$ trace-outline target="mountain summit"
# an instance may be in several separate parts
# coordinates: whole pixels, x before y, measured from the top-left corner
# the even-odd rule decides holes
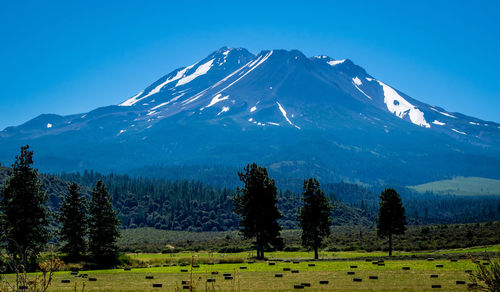
[[[405,183],[415,183],[457,175],[469,175],[499,178],[500,172],[500,125],[442,109],[416,100],[371,75],[348,59],[336,60],[327,56],[306,57],[301,51],[271,50],[254,55],[245,49],[224,47],[195,64],[174,70],[135,95],[117,105],[100,108],[88,113],[68,116],[42,115],[20,126],[7,128],[0,133],[1,160],[5,161],[15,154],[20,144],[31,144],[44,164],[40,167],[53,171],[86,169],[125,171],[152,164],[179,165],[202,165],[213,164],[240,167],[248,162],[257,161],[289,178],[301,178],[313,175],[329,180],[347,179],[371,182],[379,181]]]

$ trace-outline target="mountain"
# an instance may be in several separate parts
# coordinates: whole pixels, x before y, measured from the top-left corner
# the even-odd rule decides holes
[[[268,167],[272,174],[286,178],[300,178],[315,176],[325,181],[345,180],[372,183],[388,183],[415,184],[456,176],[468,176],[500,178],[500,125],[457,113],[451,113],[442,108],[422,103],[372,76],[348,59],[336,60],[326,56],[307,57],[299,51],[273,50],[260,52],[257,56],[242,48],[235,49],[223,47],[195,64],[172,71],[139,93],[119,104],[100,108],[87,113],[66,116],[42,115],[20,126],[7,128],[0,132],[0,161],[11,161],[21,145],[30,144],[35,151],[39,167],[45,171],[70,171],[86,169],[127,172],[149,165],[183,166],[216,165],[241,169],[243,165],[255,161]]]

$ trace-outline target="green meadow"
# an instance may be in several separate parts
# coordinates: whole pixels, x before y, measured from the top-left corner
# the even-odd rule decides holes
[[[192,281],[193,291],[297,291],[294,285],[311,284],[303,289],[312,291],[467,291],[467,284],[457,284],[457,280],[468,282],[468,270],[475,270],[476,266],[466,255],[473,253],[480,259],[485,251],[498,255],[500,249],[500,245],[418,253],[396,252],[394,259],[388,259],[385,252],[320,252],[320,260],[311,261],[312,252],[267,252],[268,261],[262,262],[252,262],[250,253],[246,252],[230,254],[203,252],[190,252],[167,254],[144,253],[140,254],[128,254],[134,267],[128,270],[122,268],[116,269],[81,271],[76,276],[67,271],[56,272],[50,291],[83,291],[117,291],[189,291],[188,285],[182,281]],[[230,273],[233,279],[225,279],[224,273]],[[152,288],[154,284],[162,284],[162,288]],[[441,285],[441,289],[432,288],[432,285]],[[418,259],[412,259],[412,256],[425,256]],[[378,261],[384,259],[384,265],[379,265]],[[206,282],[209,278],[216,282]],[[408,259],[396,259],[404,256]],[[68,279],[70,283],[61,283]],[[329,282],[320,284],[320,280]],[[152,275],[153,279],[145,278]],[[361,279],[358,283],[354,278]],[[95,277],[95,281],[88,280]]]
[[[487,195],[500,195],[500,180],[478,177],[456,177],[451,179],[436,181],[418,185],[412,186],[409,188],[422,193],[429,191],[438,194],[447,194],[464,196]]]

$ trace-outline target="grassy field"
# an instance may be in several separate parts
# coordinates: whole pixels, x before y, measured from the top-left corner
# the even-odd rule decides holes
[[[240,259],[242,263],[248,258],[256,255],[252,252],[245,252],[226,254],[207,252],[185,252],[181,253],[168,254],[154,253],[132,253],[126,254],[133,259],[153,264],[178,262],[179,261],[187,263],[193,257],[200,262],[211,262],[217,263],[220,259],[229,258],[233,260]],[[493,246],[476,247],[456,249],[451,249],[431,251],[408,252],[400,251],[394,251],[393,256],[399,256],[428,255],[430,256],[437,255],[446,255],[489,252],[500,252],[500,245],[491,245]],[[319,259],[339,259],[379,257],[387,256],[387,252],[375,251],[376,252],[354,251],[342,251],[338,252],[319,252]],[[294,259],[309,260],[313,258],[313,252],[286,252],[278,251],[276,252],[266,252],[266,257],[270,259]]]
[[[455,283],[458,281],[468,282],[468,275],[465,270],[475,270],[475,264],[469,259],[460,259],[455,262],[448,259],[436,259],[432,261],[426,259],[390,260],[386,258],[384,266],[374,264],[375,258],[387,254],[376,252],[355,252],[321,253],[322,260],[310,261],[312,253],[302,252],[271,252],[266,255],[275,259],[264,262],[249,263],[248,253],[224,254],[201,252],[196,253],[162,254],[129,254],[133,259],[149,263],[150,267],[144,268],[133,268],[129,271],[118,269],[81,271],[80,274],[87,273],[87,278],[70,275],[69,271],[57,272],[50,291],[74,291],[76,285],[79,292],[84,284],[86,291],[174,291],[178,288],[183,289],[182,281],[193,281],[196,291],[295,291],[294,286],[303,283],[309,283],[308,291],[434,291],[432,285],[442,285],[440,291],[467,291],[467,285]],[[446,250],[424,253],[429,257],[442,254],[452,255],[486,251],[499,252],[500,245],[486,247],[479,247],[467,249]],[[191,258],[200,263],[198,267],[174,265],[173,262],[190,262]],[[241,260],[241,263],[207,264],[219,261],[221,259]],[[222,274],[229,273],[233,276],[233,280],[226,280]],[[161,283],[163,287],[153,289],[153,283]],[[215,279],[215,283],[207,283],[207,279]],[[401,255],[412,255],[412,253],[395,253]],[[362,282],[355,282],[353,278],[360,278]],[[437,278],[431,278],[431,274],[439,275]],[[62,283],[62,280],[70,280],[70,283]],[[328,281],[328,284],[320,284],[320,281]],[[95,278],[97,281],[89,281],[88,278]],[[351,259],[365,256],[365,259]],[[146,279],[146,276],[153,276],[153,279]],[[378,279],[369,279],[375,275]],[[283,274],[278,279],[276,274]],[[295,269],[299,273],[291,273]],[[410,267],[405,271],[403,267]],[[215,276],[212,272],[219,272]],[[350,276],[348,272],[355,272]]]
[[[500,180],[477,177],[457,177],[447,180],[442,180],[419,185],[409,187],[419,192],[423,192],[430,191],[439,194],[464,195],[464,196],[481,195],[500,195]]]
[[[177,287],[182,288],[182,280],[189,280],[193,277],[197,291],[211,291],[212,286],[216,291],[244,291],[292,291],[295,285],[303,283],[310,283],[309,291],[356,291],[360,290],[377,291],[430,291],[433,284],[441,284],[444,291],[466,291],[466,285],[457,285],[456,280],[467,281],[468,277],[464,270],[474,268],[474,264],[469,260],[460,260],[456,263],[445,260],[428,261],[424,260],[396,261],[385,261],[385,266],[381,266],[365,261],[326,261],[293,263],[277,262],[272,266],[267,263],[202,265],[198,268],[193,268],[193,275],[188,272],[180,272],[184,267],[177,266],[136,269],[125,271],[121,269],[84,272],[90,277],[94,277],[98,280],[93,282],[73,276],[66,272],[57,273],[51,291],[71,291],[76,283],[80,288],[84,282],[86,291],[174,291]],[[234,276],[233,280],[224,280],[223,273],[230,273]],[[163,283],[163,288],[152,288],[152,283]],[[205,282],[209,278],[217,280],[214,284]],[[61,284],[62,279],[69,279],[71,283]],[[319,281],[329,280],[329,284],[319,284]],[[274,278],[277,273],[283,274],[283,278]],[[300,272],[283,271],[283,267]],[[362,282],[354,282],[352,278],[361,278]],[[154,276],[152,280],[145,279],[146,275]],[[437,274],[439,278],[431,278],[430,274]],[[369,276],[377,276],[379,279],[369,279]],[[212,271],[218,271],[219,275],[212,275]],[[353,271],[355,275],[348,275],[347,271]],[[436,264],[442,264],[443,268],[437,268]],[[410,267],[410,270],[403,270],[403,267]]]

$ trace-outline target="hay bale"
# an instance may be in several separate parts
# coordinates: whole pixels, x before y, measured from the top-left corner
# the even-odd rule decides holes
[[[232,274],[230,273],[224,273],[223,276],[225,277],[232,276]]]
[[[152,286],[154,288],[162,288],[162,284],[160,283],[153,283]]]
[[[356,265],[351,265],[350,267],[351,269],[355,269],[359,267]]]
[[[240,266],[239,269],[247,269],[247,267],[245,266]]]
[[[273,266],[276,264],[273,262],[269,262],[268,264],[269,266]]]
[[[308,264],[309,267],[313,267],[317,265],[314,264]]]
[[[129,267],[127,267],[122,270],[126,271],[131,271],[131,268]]]
[[[227,280],[233,280],[233,277],[231,276],[225,276],[224,279]]]
[[[291,273],[299,273],[299,270],[292,270]]]
[[[293,264],[299,264],[301,262],[297,261],[293,261]]]
[[[372,264],[377,265],[379,264],[378,261],[373,261]]]
[[[208,278],[207,281],[208,283],[212,283],[216,282],[216,279],[210,278]]]
[[[186,285],[182,287],[184,290],[188,290],[192,288],[188,285]]]
[[[251,261],[246,262],[249,264],[253,264],[255,262]]]
[[[188,280],[182,280],[181,283],[182,285],[186,285],[190,284],[190,281]]]
[[[196,264],[191,266],[194,268],[199,268],[200,266]]]
[[[304,286],[300,285],[294,285],[294,289],[304,289]]]
[[[461,280],[457,280],[456,283],[458,285],[463,285],[467,282]]]
[[[404,270],[410,270],[410,267],[405,266],[401,268]]]
[[[70,280],[68,279],[63,279],[62,278],[61,283],[70,283]]]
[[[378,266],[385,266],[385,263],[378,263]]]
[[[319,284],[324,285],[329,284],[329,281],[325,280],[321,280],[320,279]]]
[[[483,262],[482,264],[485,266],[490,265],[490,263],[488,262]]]
[[[71,273],[69,274],[74,275],[78,275],[78,271],[71,271]]]
[[[206,264],[208,265],[214,265],[214,263],[213,262],[209,262],[209,263]]]
[[[89,277],[88,280],[91,281],[97,281],[97,278]]]
[[[438,278],[438,275],[436,274],[431,274],[430,277],[433,278]]]
[[[370,262],[373,260],[369,258],[367,258],[366,257],[365,262]]]
[[[442,268],[445,266],[442,264],[438,264],[437,263],[436,268]]]
[[[188,272],[188,270],[186,269],[181,269],[180,272]]]
[[[212,275],[216,275],[220,272],[216,271],[212,271],[211,273]]]
[[[356,273],[353,271],[349,271],[348,270],[347,275],[353,275]]]
[[[353,281],[356,282],[362,282],[362,279],[360,278],[353,278]]]
[[[378,276],[369,276],[369,279],[373,280],[377,280],[378,278]]]
[[[434,284],[430,287],[433,288],[441,288],[443,287],[439,284]]]
[[[278,278],[282,278],[283,276],[283,274],[275,274],[275,277]]]
[[[309,283],[301,283],[302,286],[307,287],[311,287],[311,284]]]
[[[290,271],[292,269],[288,268],[284,267],[286,268],[283,268],[283,271]]]
[[[146,279],[154,279],[154,276],[150,275],[146,275],[145,278]]]
[[[427,261],[434,261],[434,258],[427,258]]]
[[[457,262],[459,260],[455,259],[451,259],[450,262]]]

